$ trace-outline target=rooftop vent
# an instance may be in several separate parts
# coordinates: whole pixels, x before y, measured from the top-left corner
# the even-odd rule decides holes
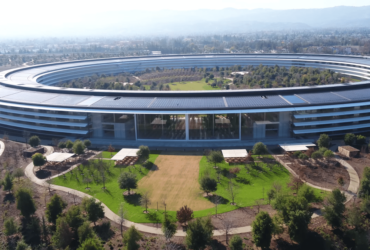
[[[118,100],[122,98],[121,97],[118,97],[114,98],[114,100]]]
[[[267,99],[267,97],[263,95],[263,96],[260,97],[263,99]]]

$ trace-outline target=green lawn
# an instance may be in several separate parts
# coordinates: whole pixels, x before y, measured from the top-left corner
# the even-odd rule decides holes
[[[199,81],[181,82],[177,82],[171,83],[169,85],[171,90],[180,90],[184,91],[199,90],[219,90],[221,89],[217,87],[213,87],[205,82],[205,79],[203,79]],[[209,81],[210,85],[212,81]]]
[[[104,151],[99,154],[95,156],[95,158],[99,158],[110,159],[115,155],[119,152],[118,151],[112,152],[106,151]]]
[[[277,181],[282,184],[285,190],[289,190],[286,185],[289,181],[290,176],[288,171],[284,168],[281,168],[279,164],[271,166],[272,172],[266,163],[258,162],[258,167],[253,167],[248,165],[248,171],[244,165],[234,166],[230,166],[226,163],[219,164],[219,169],[224,173],[220,175],[220,184],[218,184],[218,189],[215,193],[223,198],[224,204],[220,204],[217,212],[222,213],[234,210],[240,207],[251,206],[255,205],[255,200],[260,199],[264,196],[266,201],[266,192],[270,189],[273,182]],[[122,194],[124,190],[119,189],[117,181],[120,172],[130,171],[136,174],[138,181],[150,171],[135,164],[135,168],[131,167],[127,167],[121,169],[114,167],[114,162],[110,160],[105,160],[106,163],[110,165],[110,173],[107,177],[106,186],[106,190],[104,191],[102,182],[95,178],[94,182],[88,185],[92,188],[88,191],[83,181],[85,175],[90,177],[92,172],[96,177],[99,173],[92,167],[87,167],[83,168],[84,176],[76,169],[72,173],[67,173],[65,178],[62,176],[53,179],[53,184],[69,187],[89,194],[95,197],[104,203],[114,212],[118,212],[120,203],[124,202],[124,206],[127,213],[126,219],[134,222],[143,223],[155,222],[162,219],[163,215],[162,204],[158,204],[160,209],[157,213],[154,209],[149,209],[150,213],[145,215],[143,212],[144,208],[139,205],[139,195],[133,195],[126,201]],[[228,170],[233,167],[239,167],[241,170],[237,177],[230,180],[237,186],[237,193],[235,201],[238,205],[234,206],[230,205],[231,200],[227,189],[229,180],[228,175]],[[217,179],[217,175],[216,171],[210,163],[208,163],[206,157],[202,157],[200,164],[200,171],[199,178],[208,172],[209,175]],[[215,213],[215,208],[203,210],[194,212],[195,217],[202,217]],[[151,154],[148,161],[154,162],[159,154]],[[174,218],[176,217],[176,211],[168,211],[168,214]],[[323,195],[319,190],[314,190],[319,197]],[[109,155],[104,158],[111,158],[108,151]],[[261,161],[256,157],[256,161]]]

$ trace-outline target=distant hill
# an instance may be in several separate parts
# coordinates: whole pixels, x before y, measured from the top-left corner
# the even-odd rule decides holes
[[[172,11],[168,10],[154,11],[114,11],[101,13],[97,15],[90,15],[81,13],[81,17],[77,23],[64,26],[53,26],[47,22],[42,26],[32,26],[32,23],[17,27],[11,24],[0,24],[2,34],[10,34],[17,33],[25,35],[30,34],[34,34],[48,36],[76,36],[123,35],[175,35],[229,33],[236,33],[254,31],[281,30],[293,30],[319,28],[335,28],[370,27],[370,6],[360,7],[339,6],[330,8],[316,9],[279,10],[263,9],[248,10],[238,9],[208,10],[207,9],[192,11]]]

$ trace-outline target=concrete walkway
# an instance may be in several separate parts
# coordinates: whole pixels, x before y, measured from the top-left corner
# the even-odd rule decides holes
[[[125,220],[123,225],[126,227],[135,226],[139,231],[147,233],[159,235],[164,235],[160,227],[158,228],[147,226],[139,223],[135,223],[127,220]],[[348,163],[344,162],[345,164],[341,162],[346,168],[349,171],[351,179],[350,181],[349,190],[354,192],[358,189],[359,181],[358,175],[354,169]],[[49,185],[46,180],[42,180],[36,177],[33,170],[34,168],[33,163],[30,163],[25,170],[25,175],[33,182],[39,185],[44,187]],[[89,197],[89,198],[93,196],[91,196],[85,193],[76,190],[61,186],[54,185],[50,185],[51,189],[67,192],[80,197],[80,198]],[[119,224],[120,224],[120,218],[117,214],[112,211],[102,202],[102,206],[104,207],[105,217]],[[252,226],[246,226],[234,228],[230,230],[229,235],[245,233],[248,233],[252,231]],[[214,236],[221,236],[225,235],[225,231],[221,230],[214,230],[213,233]],[[297,176],[295,172],[288,166],[279,160],[280,159],[275,158],[293,174],[293,175]],[[53,151],[53,147],[48,146],[44,146],[48,151],[43,155],[50,155]],[[186,236],[186,232],[182,230],[177,230],[175,236]],[[330,191],[332,190],[319,187],[306,182],[309,186],[323,190]],[[321,216],[321,211],[317,211],[312,215],[312,219],[316,217]],[[347,201],[354,196],[348,193]],[[66,171],[61,174],[65,173],[69,171]]]

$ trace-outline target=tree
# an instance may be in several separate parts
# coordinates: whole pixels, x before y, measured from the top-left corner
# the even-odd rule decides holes
[[[25,228],[22,228],[22,232],[24,237],[25,242],[30,245],[36,246],[40,244],[41,238],[41,234],[40,219],[36,216],[31,216],[27,221]]]
[[[345,195],[341,193],[339,189],[334,189],[328,197],[325,203],[324,204],[324,218],[328,221],[326,222],[334,228],[338,228],[342,225],[342,221],[344,210],[345,212],[345,207],[344,202],[345,204],[346,199]]]
[[[284,231],[284,222],[282,217],[278,214],[277,214],[272,217],[273,225],[273,232],[272,232],[274,236],[282,234]]]
[[[318,140],[317,139],[317,143],[320,149],[322,147],[329,148],[330,144],[330,137],[326,134],[321,134]]]
[[[130,190],[133,189],[137,188],[137,182],[136,175],[132,173],[128,172],[123,172],[118,179],[118,181],[120,189],[126,189],[128,190],[128,194],[130,194]]]
[[[33,155],[32,158],[32,159],[34,166],[41,166],[45,164],[46,160],[46,159],[41,153],[37,153]]]
[[[30,137],[28,142],[31,147],[36,147],[40,145],[41,141],[38,136],[32,136]]]
[[[137,154],[139,161],[143,163],[144,162],[149,158],[150,152],[149,148],[150,147],[146,146],[141,145],[139,148],[139,149],[136,154]]]
[[[16,233],[18,229],[18,227],[13,217],[9,217],[9,218],[5,220],[4,225],[4,233],[6,236],[10,236]]]
[[[43,215],[42,220],[42,222],[41,229],[44,243],[48,243],[49,228],[48,227],[45,222],[45,219]]]
[[[244,245],[242,238],[238,235],[236,235],[232,237],[230,241],[230,250],[243,250],[245,246],[245,243]]]
[[[236,205],[235,202],[235,198],[237,194],[237,187],[232,181],[231,179],[228,184],[228,188],[227,190],[231,199],[232,200],[231,205]]]
[[[65,215],[66,221],[71,228],[72,228],[75,233],[77,233],[78,228],[83,224],[84,220],[81,214],[80,206],[72,205],[67,211]]]
[[[62,214],[63,210],[66,206],[67,205],[59,195],[55,194],[51,199],[47,205],[45,214],[48,221],[54,224],[55,224],[58,217],[58,216]]]
[[[223,220],[222,218],[221,221],[221,226],[222,224],[221,232],[222,230],[225,234],[226,245],[228,245],[228,237],[230,233],[231,233],[235,226],[235,222],[234,222],[233,218],[232,218],[228,216],[224,216]]]
[[[288,229],[290,238],[300,244],[305,240],[308,230],[308,225],[310,222],[312,214],[311,212],[302,210],[296,210],[289,213],[290,220],[288,224]]]
[[[348,213],[346,217],[347,221],[349,225],[354,227],[357,232],[360,228],[363,222],[366,221],[366,217],[362,215],[362,211],[361,211],[360,207],[356,206],[357,205],[352,205],[352,206],[349,210],[348,208]]]
[[[365,167],[363,172],[363,176],[361,180],[361,183],[359,191],[359,196],[362,198],[366,197],[370,197],[370,169],[369,167]]]
[[[59,217],[56,222],[56,231],[54,234],[52,238],[52,242],[55,247],[59,249],[63,249],[70,245],[70,244],[72,241],[73,234],[65,218],[66,217]]]
[[[18,181],[20,181],[20,178],[24,176],[24,170],[21,168],[16,168],[13,173],[13,177],[16,178],[18,178]]]
[[[96,237],[95,233],[92,227],[90,227],[90,222],[86,221],[78,228],[77,233],[78,231],[78,238],[80,243],[81,243],[90,238],[92,238]]]
[[[71,140],[67,140],[65,143],[67,149],[71,149],[73,146],[73,142]]]
[[[258,214],[253,222],[252,226],[253,238],[255,244],[263,249],[268,248],[270,245],[273,229],[273,223],[270,215],[266,212],[263,211],[259,213]]]
[[[273,188],[268,191],[267,192],[267,197],[270,205],[271,201],[272,200],[275,198],[276,194],[275,188],[274,190]]]
[[[291,189],[296,191],[296,194],[298,194],[298,192],[301,186],[304,184],[302,180],[298,177],[294,175],[291,175],[291,178],[289,183],[288,184],[288,185]]]
[[[94,198],[88,198],[82,203],[84,208],[88,215],[88,220],[94,223],[94,225],[96,225],[96,221],[104,218],[104,209],[101,202],[97,202]]]
[[[176,232],[177,227],[175,222],[171,221],[165,213],[164,218],[164,219],[162,223],[162,232],[163,232],[166,239],[168,241],[173,237]]]
[[[78,140],[74,142],[73,147],[73,152],[78,155],[84,154],[84,151],[86,147],[84,143],[82,141]]]
[[[90,185],[88,184],[92,182],[92,179],[88,178],[90,177],[85,177],[83,180],[84,184],[85,182],[87,186],[86,185],[86,189],[89,189],[88,185]]]
[[[114,151],[115,153],[115,148],[111,145],[109,145],[108,149],[108,153],[109,151],[112,158]]]
[[[125,213],[126,215],[124,208],[124,203],[122,202],[121,201],[118,213],[118,215],[120,218],[120,225],[121,235],[123,231],[123,226],[125,219]]]
[[[104,250],[104,249],[101,244],[99,240],[95,237],[91,238],[89,238],[82,242],[81,246],[76,250]]]
[[[182,207],[177,211],[176,216],[177,220],[182,224],[186,224],[186,223],[194,218],[193,210],[188,207],[186,205]]]
[[[209,192],[213,192],[217,190],[217,181],[209,177],[202,177],[200,182],[201,188],[202,190],[206,192],[207,195],[207,197]]]
[[[23,241],[25,240],[21,240],[17,242],[16,250],[32,250],[32,248]]]
[[[140,246],[137,242],[142,239],[143,236],[142,235],[135,227],[136,226],[131,226],[123,235],[123,242],[126,247],[127,250],[137,250],[141,247]]]
[[[344,137],[344,143],[347,145],[354,145],[356,140],[356,136],[355,135],[351,133],[347,133]]]
[[[11,174],[8,172],[7,172],[4,179],[2,183],[3,185],[4,190],[8,192],[10,192],[13,187],[13,180]]]
[[[36,210],[36,206],[32,197],[31,192],[27,189],[23,188],[19,188],[16,192],[16,206],[19,211],[20,209],[21,214],[25,217],[28,218],[33,214],[34,214]]]
[[[219,151],[211,151],[209,155],[209,161],[214,164],[215,169],[217,166],[217,164],[222,163],[224,160],[223,154]]]
[[[149,195],[149,192],[146,192],[141,196],[140,201],[140,205],[144,207],[145,207],[145,212],[148,213],[147,208],[148,210],[148,206],[152,203],[151,202]]]
[[[193,221],[189,223],[187,230],[187,234],[185,238],[185,244],[189,249],[200,250],[205,249],[207,245],[209,245],[212,239],[213,233],[213,226],[210,218],[197,218]]]
[[[266,145],[265,145],[261,142],[256,142],[258,143],[254,144],[253,149],[253,154],[256,155],[264,155],[268,153],[268,151]]]
[[[310,187],[306,185],[303,185],[301,189],[299,190],[298,195],[298,196],[303,197],[310,203],[316,201],[317,199],[315,195],[315,193],[313,189],[313,188]]]
[[[90,140],[84,140],[84,142],[83,142],[86,148],[89,148],[92,144]]]

